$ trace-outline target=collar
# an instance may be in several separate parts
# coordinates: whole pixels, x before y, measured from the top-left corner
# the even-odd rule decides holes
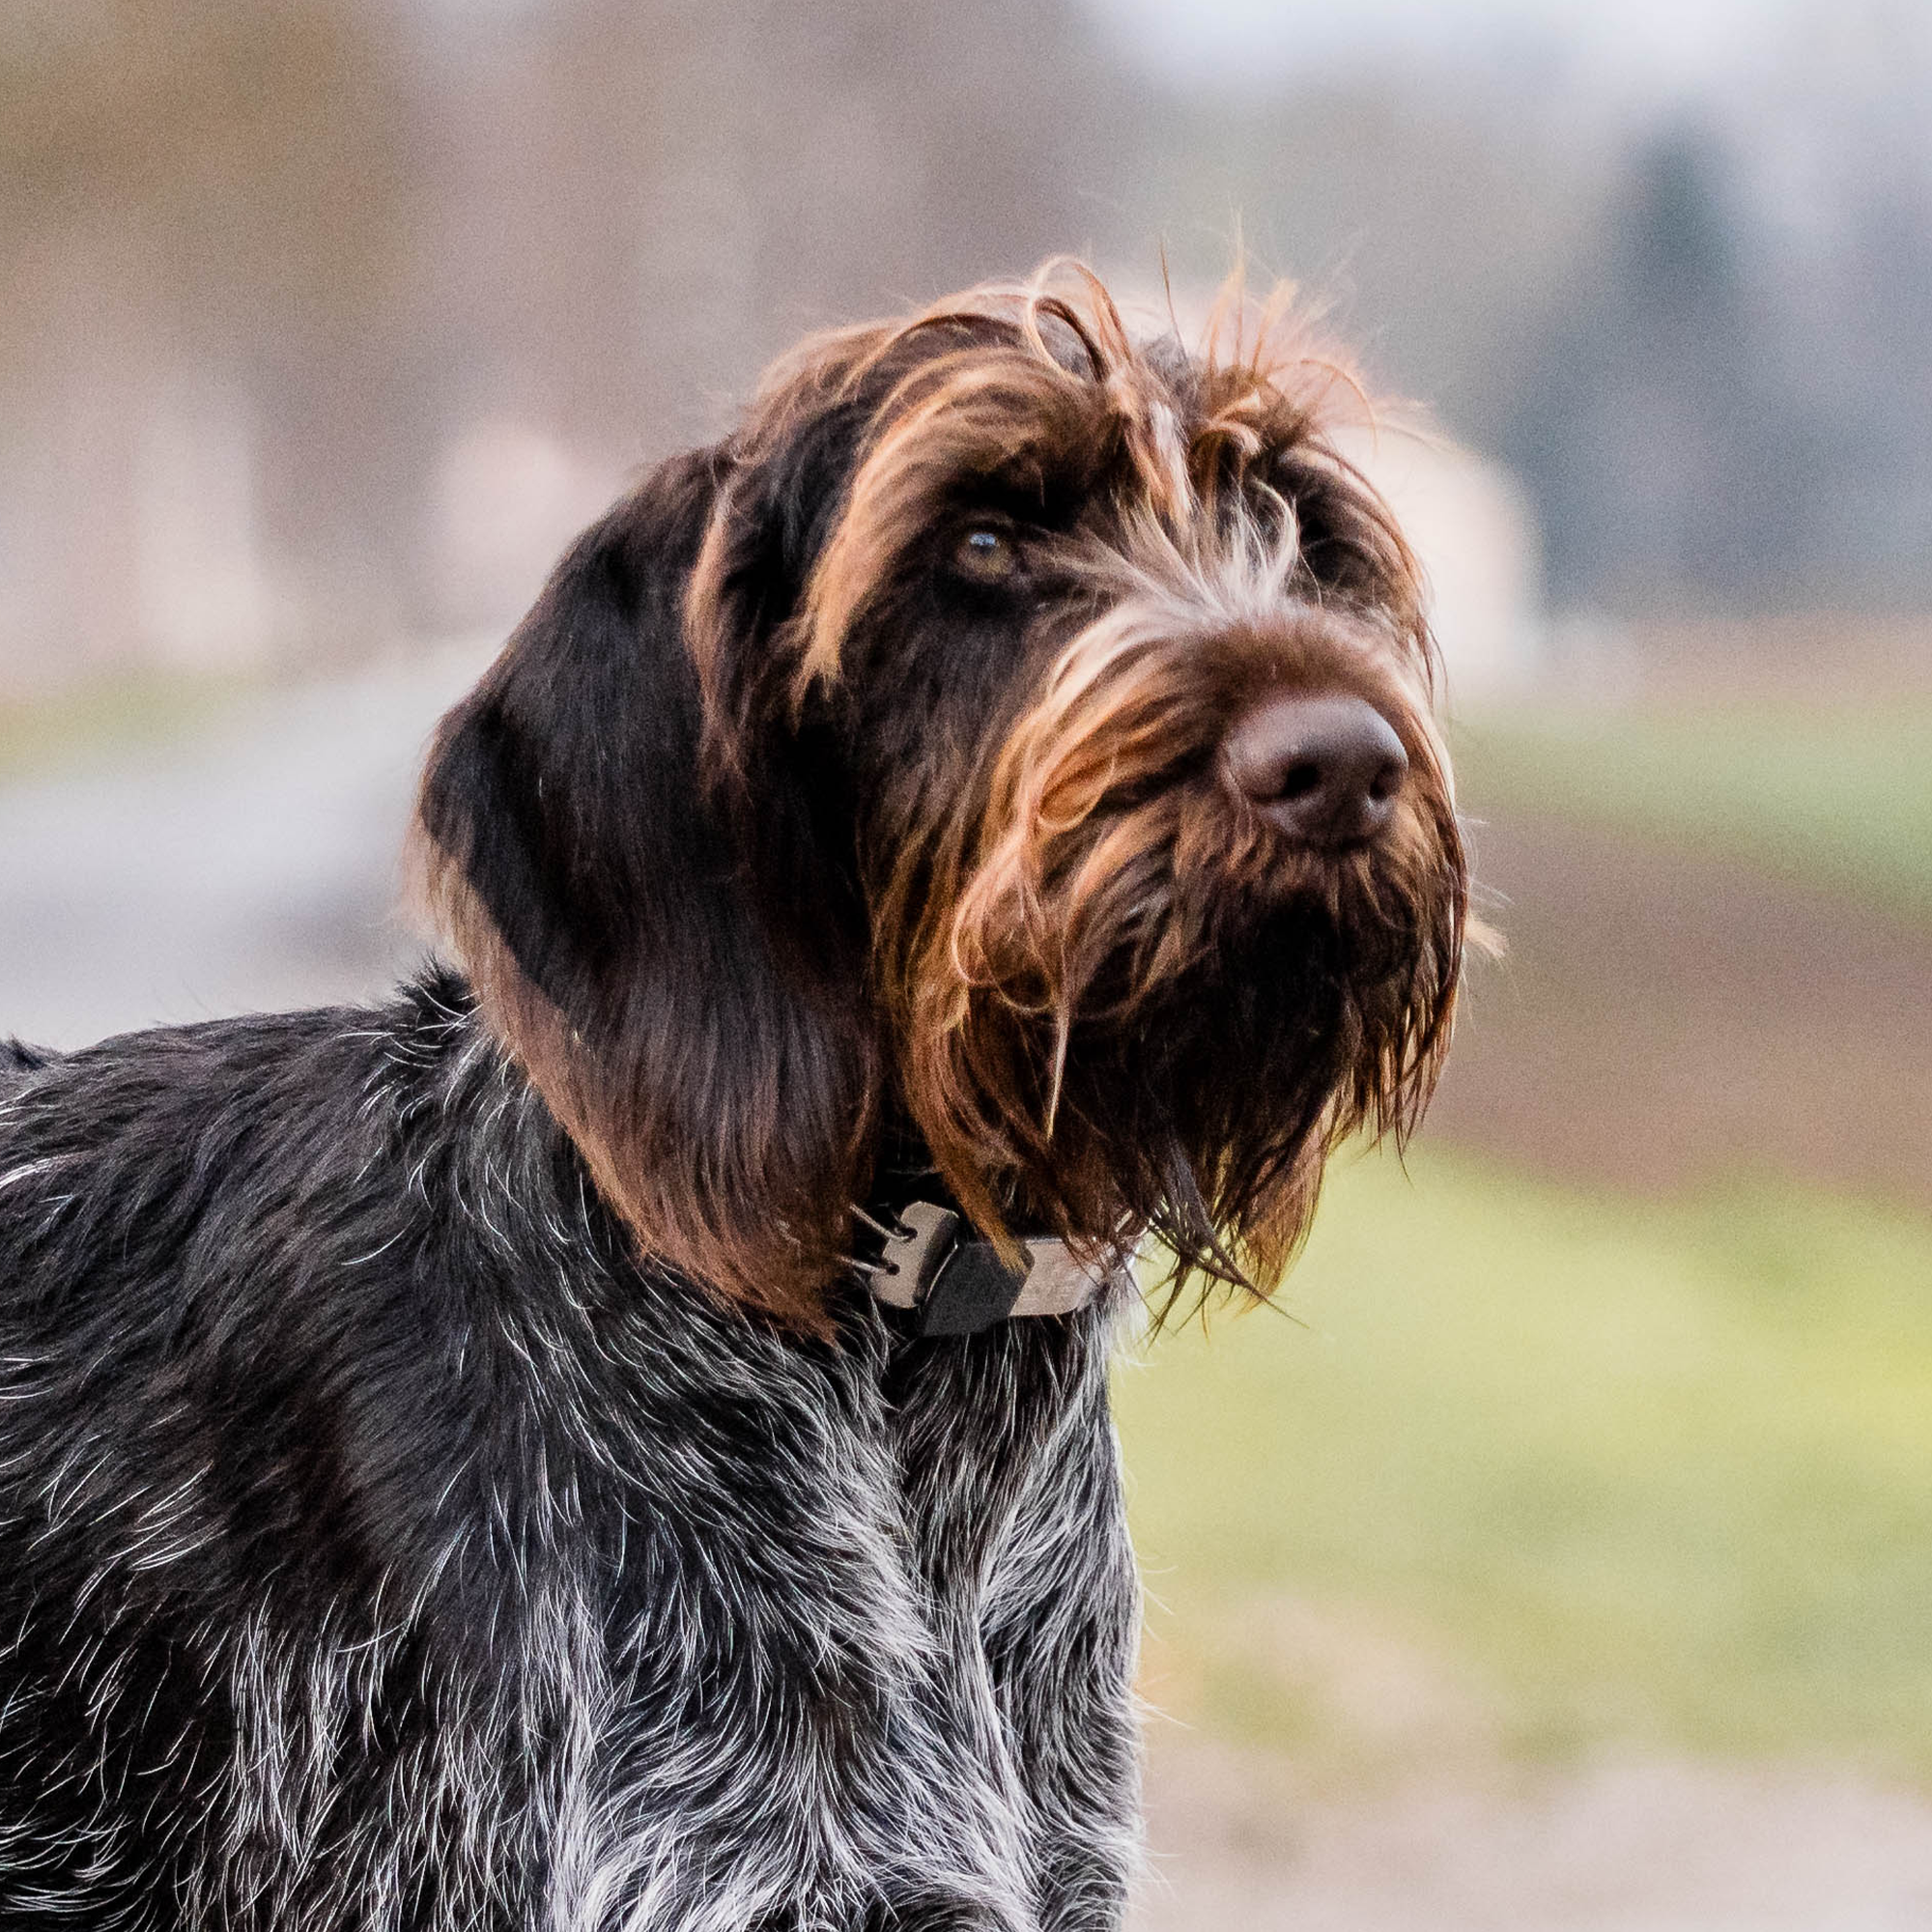
[[[957,1210],[922,1198],[874,1213],[855,1208],[855,1216],[883,1242],[878,1260],[855,1262],[878,1300],[913,1312],[921,1336],[947,1336],[970,1334],[1009,1318],[1066,1315],[1084,1307],[1128,1275],[1125,1261],[1098,1268],[1077,1260],[1065,1241],[1055,1236],[1023,1235],[1019,1237],[1028,1264],[1018,1273],[1005,1264],[991,1241],[972,1235]]]

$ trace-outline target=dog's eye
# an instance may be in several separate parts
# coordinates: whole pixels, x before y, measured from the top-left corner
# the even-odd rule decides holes
[[[961,536],[955,548],[953,562],[960,574],[977,582],[991,583],[1004,582],[1014,574],[1018,563],[1018,547],[1010,533],[999,527],[981,525],[970,527]]]

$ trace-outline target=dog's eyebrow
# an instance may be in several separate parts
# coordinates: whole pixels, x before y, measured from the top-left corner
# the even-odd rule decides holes
[[[1007,518],[1018,526],[1048,529],[1065,528],[1074,521],[1087,488],[1086,479],[1068,471],[1058,471],[1031,454],[1016,457],[1009,466],[990,470],[975,470],[961,476],[951,497],[955,514],[962,516],[980,514]]]

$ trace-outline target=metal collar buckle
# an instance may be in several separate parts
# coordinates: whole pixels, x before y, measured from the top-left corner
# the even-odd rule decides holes
[[[1079,1263],[1058,1237],[1027,1237],[1023,1243],[1029,1266],[1020,1274],[1008,1268],[989,1240],[963,1235],[960,1214],[932,1203],[916,1201],[897,1210],[891,1227],[866,1218],[885,1236],[880,1265],[865,1269],[877,1298],[915,1312],[922,1336],[966,1335],[1010,1317],[1067,1314],[1093,1301],[1111,1278]]]

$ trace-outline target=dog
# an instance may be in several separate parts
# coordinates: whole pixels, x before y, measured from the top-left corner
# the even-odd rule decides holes
[[[1416,563],[1385,507],[1331,440],[1350,384],[1280,307],[1221,323],[1199,351],[1132,334],[1092,272],[1059,264],[1029,282],[813,339],[775,368],[727,440],[664,463],[575,545],[481,684],[442,722],[426,759],[413,838],[422,890],[462,970],[433,964],[384,1006],[211,1021],[0,1064],[0,1923],[52,1931],[1093,1932],[1120,1926],[1137,1849],[1136,1596],[1106,1366],[1154,1254],[1167,1257],[1159,1305],[1270,1290],[1310,1219],[1326,1153],[1355,1130],[1406,1132],[1424,1106],[1450,1037],[1468,894]]]

